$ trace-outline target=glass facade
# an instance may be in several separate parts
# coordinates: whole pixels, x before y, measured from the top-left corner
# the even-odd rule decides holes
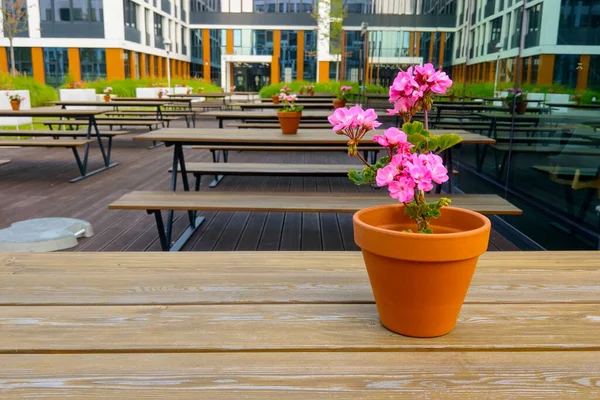
[[[224,51],[226,44],[225,30],[210,29],[209,33],[210,39],[210,79],[211,83],[217,86],[221,86],[221,55]]]
[[[290,82],[297,79],[297,31],[281,31],[280,61],[280,80],[284,82]]]
[[[124,75],[126,79],[128,78],[132,78],[131,73],[130,64],[131,60],[130,59],[130,55],[129,51],[124,51],[124,55],[123,53],[124,59]]]
[[[562,85],[569,88],[575,88],[577,81],[578,69],[577,69],[580,57],[579,55],[556,55],[555,60],[553,78],[553,83],[555,84]]]
[[[129,0],[123,0],[124,14],[124,25],[133,28],[138,29],[137,18],[137,4]]]
[[[40,0],[40,17],[42,21],[67,22],[81,21],[82,22],[103,22],[103,0]]]
[[[45,80],[46,84],[52,86],[57,87],[65,83],[66,75],[67,77],[69,71],[68,60],[68,52],[66,48],[43,48]]]
[[[99,79],[104,79],[107,77],[106,72],[106,55],[105,49],[79,49],[80,57],[80,62],[81,76],[83,81],[91,81]]]
[[[561,0],[560,17],[557,44],[562,45],[600,45],[600,2],[596,0]]]
[[[254,0],[254,12],[276,13],[274,12],[283,13],[306,12],[312,12],[316,10],[317,0]]]
[[[316,81],[317,75],[317,60],[316,56],[317,44],[317,31],[304,31],[304,75],[302,78],[307,81],[313,82]]]
[[[273,55],[273,31],[259,30],[242,30],[238,29],[233,31],[234,47],[233,54],[238,55]]]
[[[590,58],[590,63],[588,75],[588,89],[596,91],[600,91],[600,55],[592,55]]]

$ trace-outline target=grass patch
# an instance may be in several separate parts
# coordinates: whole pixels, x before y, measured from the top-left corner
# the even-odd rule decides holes
[[[0,74],[0,88],[3,90],[29,90],[31,107],[39,107],[47,105],[50,101],[54,101],[59,99],[58,91],[54,88],[50,86],[42,84],[34,80],[33,78],[19,75],[13,76],[6,74]]]
[[[278,83],[263,87],[258,94],[262,98],[269,98],[280,93],[280,89],[285,85],[289,87],[293,93],[298,93],[301,87],[301,86],[312,85],[314,86],[314,91],[318,93],[330,93],[337,94],[341,86],[350,86],[353,88],[349,94],[358,94],[360,90],[358,83],[346,81],[341,82],[335,81],[331,81],[319,83],[304,81],[294,81],[290,83]],[[368,84],[366,87],[366,93],[387,93],[389,89],[375,84]]]
[[[84,82],[84,88],[94,88],[97,94],[102,94],[104,89],[109,86],[113,88],[112,94],[122,97],[136,97],[136,88],[144,88],[152,87],[153,84],[159,84],[165,87],[167,86],[167,79],[141,79],[107,80],[100,80],[88,82]],[[215,92],[221,92],[221,88],[199,79],[171,79],[171,84],[174,88],[177,85],[192,87],[192,92],[196,94],[200,87],[204,87],[204,92],[210,93]]]

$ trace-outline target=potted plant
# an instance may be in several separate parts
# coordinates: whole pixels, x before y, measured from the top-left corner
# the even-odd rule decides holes
[[[516,89],[512,88],[507,89],[508,94],[506,102],[511,111],[515,110],[517,114],[525,114],[527,106],[527,94],[521,91],[523,90],[519,88]]]
[[[282,103],[284,107],[279,108],[277,112],[278,118],[283,134],[295,134],[297,133],[302,114],[303,106],[296,106],[295,102],[298,97],[294,94],[287,94],[283,92],[279,96],[280,103]]]
[[[310,96],[314,96],[314,86],[312,85],[306,85],[305,88],[306,93],[310,95]]]
[[[104,95],[104,98],[105,102],[110,102],[111,98],[110,94],[113,90],[113,88],[109,86],[110,87],[106,87],[103,91]]]
[[[157,91],[158,97],[159,99],[163,98],[164,95],[168,94],[168,92],[169,92],[167,88],[162,88]]]
[[[390,101],[395,105],[387,114],[401,116],[404,122],[402,129],[392,127],[373,137],[374,141],[385,148],[387,154],[371,166],[358,152],[359,143],[366,133],[381,125],[373,109],[363,110],[360,106],[336,109],[329,118],[335,133],[348,136],[349,155],[358,157],[366,166],[362,171],[350,171],[348,177],[357,184],[376,184],[381,187],[387,187],[391,197],[398,200],[399,204],[382,205],[359,210],[353,217],[355,241],[361,248],[382,324],[393,332],[415,337],[435,337],[449,333],[454,328],[479,257],[487,248],[491,224],[486,217],[474,212],[449,206],[451,200],[443,198],[431,203],[426,201],[424,193],[432,190],[435,183],[440,184],[448,180],[448,172],[439,154],[462,140],[456,134],[432,135],[428,129],[428,111],[432,108],[434,94],[444,94],[453,83],[444,72],[435,70],[431,63],[399,72],[390,89]],[[417,111],[424,111],[424,124],[410,121]]]
[[[291,89],[285,85],[280,89],[280,94],[272,96],[272,100],[274,104],[280,104],[280,98],[282,94],[289,95],[291,94]]]
[[[6,91],[5,94],[9,99],[12,110],[17,111],[20,109],[21,102],[25,100],[27,98],[24,96],[22,96],[17,93],[11,94],[9,93],[11,92]]]
[[[337,108],[345,107],[349,93],[352,89],[352,87],[350,86],[341,86],[340,90],[337,95],[335,99],[333,101],[334,109],[339,109]]]
[[[571,95],[570,99],[572,100],[570,101],[575,101],[577,105],[581,105],[582,103],[582,95],[580,94],[573,94],[575,95]]]
[[[303,85],[301,85],[299,90],[299,94],[301,95],[304,94],[305,90],[305,86]]]
[[[191,87],[187,87],[186,94],[187,95],[191,95],[192,91],[192,88]]]
[[[203,93],[204,89],[203,87],[199,87],[198,90],[198,94],[199,94]]]
[[[230,93],[234,93],[236,88],[236,87],[237,86],[233,85],[231,86],[230,87]]]

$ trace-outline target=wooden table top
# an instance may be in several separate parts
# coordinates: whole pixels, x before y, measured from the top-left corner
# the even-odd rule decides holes
[[[244,108],[267,109],[277,109],[282,107],[282,104],[276,104],[266,102],[268,103],[233,103],[229,106],[236,107]],[[298,102],[294,105],[301,106],[306,108],[321,109],[331,109],[333,112],[333,102],[322,103],[324,102],[308,102],[304,103],[302,99],[302,102]]]
[[[583,109],[600,109],[600,104],[586,104],[566,103],[546,103],[547,106],[552,107],[574,108]]]
[[[0,110],[0,116],[5,117],[15,116],[16,117],[28,116],[37,117],[66,117],[73,116],[88,117],[106,113],[114,110],[112,108],[104,107],[106,108],[88,109],[69,110],[44,108],[40,109],[20,110],[16,111],[10,110]],[[97,105],[102,105],[106,106],[106,102],[98,102]]]
[[[192,143],[199,144],[226,144],[285,145],[296,145],[300,144],[311,145],[345,145],[349,139],[342,135],[337,135],[330,129],[300,129],[296,135],[283,135],[280,129],[262,129],[258,130],[233,128],[217,129],[173,128],[165,128],[135,136],[134,140]],[[434,130],[430,132],[435,135],[446,133],[456,133],[463,138],[463,144],[494,144],[495,140],[485,136],[461,130]],[[373,135],[382,134],[382,130],[370,132],[363,137],[360,143],[373,144]]]
[[[230,94],[224,93],[192,93],[190,94],[170,94],[169,97],[185,97],[196,98],[200,97],[215,98],[224,98],[228,96]]]
[[[199,113],[199,115],[216,117],[222,119],[277,119],[277,110],[265,110],[248,112],[248,111],[238,111],[211,111]],[[310,111],[302,111],[302,119],[314,119],[326,121],[328,116],[331,115],[331,111],[310,110]]]
[[[600,302],[597,285],[600,280],[600,259],[597,252],[489,252],[481,257],[455,331],[435,339],[415,339],[393,334],[380,324],[360,252],[209,252],[199,253],[68,253],[0,253],[0,320],[2,332],[0,347],[2,399],[33,397],[48,399],[80,398],[235,399],[309,399],[316,398],[361,399],[406,398],[503,399],[507,398],[590,399],[599,397]]]
[[[127,97],[116,97],[111,99],[111,101],[121,102],[128,101],[153,102],[161,101],[166,103],[173,102],[185,102],[189,103],[194,100],[190,97],[183,97],[171,98],[171,96],[167,96],[169,97],[164,97],[159,99],[158,97],[149,98]]]
[[[146,106],[150,107],[163,106],[169,103],[173,103],[173,100],[167,99],[157,99],[129,100],[123,100],[107,102],[103,101],[54,101],[50,103],[61,106],[98,106],[115,107],[120,106],[141,107]]]

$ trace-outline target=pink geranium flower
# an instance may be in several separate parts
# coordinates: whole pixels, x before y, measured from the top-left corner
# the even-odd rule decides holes
[[[337,109],[328,117],[328,121],[333,125],[333,130],[336,132],[343,130],[352,128],[356,116],[356,112],[344,107],[342,107]]]
[[[394,180],[399,173],[398,169],[394,164],[389,164],[383,168],[379,169],[376,176],[376,182],[379,187],[389,186]]]
[[[431,153],[427,155],[428,161],[428,167],[430,171],[432,181],[438,184],[441,184],[445,182],[449,179],[448,174],[447,168],[444,166],[442,157],[436,154]]]
[[[414,197],[415,183],[413,180],[408,177],[402,176],[397,180],[393,181],[389,184],[388,189],[391,197],[396,199],[404,203],[412,201]]]

